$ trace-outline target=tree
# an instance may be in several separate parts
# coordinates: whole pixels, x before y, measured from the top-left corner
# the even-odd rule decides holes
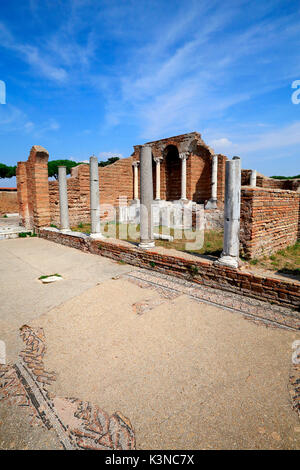
[[[53,177],[58,180],[58,166],[66,166],[66,170],[67,174],[71,174],[71,168],[76,166],[80,164],[79,163],[71,160],[53,160],[48,162],[48,175],[49,177]]]
[[[114,163],[119,160],[119,157],[111,157],[106,161],[100,161],[98,164],[99,167],[104,167]]]
[[[14,176],[16,176],[16,166],[10,166],[0,163],[0,178],[10,178]]]

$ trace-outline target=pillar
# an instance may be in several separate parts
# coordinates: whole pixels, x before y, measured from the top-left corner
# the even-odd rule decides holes
[[[141,147],[140,162],[140,195],[141,199],[140,212],[140,240],[139,247],[145,249],[151,248],[155,246],[153,234],[152,214],[153,192],[152,163],[152,155],[151,146],[145,146],[147,145]]]
[[[233,157],[233,159],[226,162],[225,200],[224,213],[224,242],[223,251],[221,256],[217,263],[223,265],[235,268],[238,268],[239,262],[239,252],[240,230],[240,210],[241,188],[241,161],[239,157]]]
[[[98,239],[103,237],[101,233],[100,220],[100,205],[99,182],[99,177],[98,160],[96,156],[91,156],[90,159],[90,202],[91,224],[91,228],[90,237]]]
[[[27,179],[26,162],[18,162],[16,171],[17,187],[17,193],[19,209],[19,214],[22,220],[22,224],[25,228],[29,230],[33,228],[33,227],[30,221],[29,211],[28,204],[28,196]]]
[[[59,192],[60,217],[60,229],[62,232],[66,232],[70,231],[69,223],[68,202],[67,190],[67,186],[66,167],[64,166],[59,166],[58,169]]]
[[[218,157],[217,155],[213,155],[212,159],[212,163],[211,184],[211,197],[207,203],[205,207],[205,209],[216,209],[217,207],[217,190],[218,170]]]
[[[159,158],[154,158],[154,160],[156,164],[156,196],[155,198],[158,202],[160,199],[160,165],[161,159]]]
[[[250,186],[252,187],[256,187],[257,174],[256,170],[251,170],[250,179]]]
[[[138,169],[139,161],[134,161],[132,165],[134,170],[134,201],[138,202],[139,198],[138,189]]]
[[[186,161],[188,157],[188,153],[186,152],[181,152],[183,153],[179,153],[179,158],[180,158],[182,163],[181,164],[181,200],[185,201],[186,199],[187,201],[186,192]]]

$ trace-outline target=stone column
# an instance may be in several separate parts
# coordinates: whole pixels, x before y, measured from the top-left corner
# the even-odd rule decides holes
[[[156,196],[155,200],[159,201],[160,199],[160,166],[161,158],[156,157],[154,160],[156,164]]]
[[[138,169],[139,161],[134,161],[132,165],[134,169],[134,201],[137,202],[139,201],[138,186]]]
[[[181,152],[183,153],[179,153],[179,158],[180,158],[182,163],[181,164],[181,200],[185,201],[186,199],[187,201],[186,192],[186,161],[188,157],[188,153],[186,152]]]
[[[211,185],[211,197],[207,203],[205,207],[205,209],[216,209],[217,207],[217,190],[218,170],[218,157],[217,155],[213,155],[212,160],[212,164]]]
[[[66,166],[59,166],[58,169],[59,192],[60,217],[60,230],[63,232],[70,232],[69,222],[68,199],[67,191],[67,187]]]
[[[223,251],[221,256],[217,263],[223,265],[235,268],[238,268],[239,262],[239,252],[240,230],[241,179],[241,161],[239,157],[233,157],[233,159],[226,162],[225,200],[224,213],[224,242]]]
[[[251,170],[250,179],[250,186],[252,187],[256,187],[257,174],[256,170]]]
[[[145,249],[151,248],[155,246],[153,234],[152,212],[153,194],[152,162],[152,155],[151,146],[145,146],[147,145],[141,147],[140,162],[140,194],[141,198],[140,213],[140,240],[139,247]]]
[[[99,179],[98,160],[96,156],[91,156],[90,159],[90,202],[91,224],[91,230],[90,237],[98,239],[104,238],[101,233],[100,222],[100,206],[99,183]]]

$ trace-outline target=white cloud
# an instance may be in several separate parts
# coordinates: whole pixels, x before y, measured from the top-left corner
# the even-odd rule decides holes
[[[222,138],[212,140],[210,144],[217,150],[221,149],[225,149],[230,147],[233,145],[231,141],[227,138],[224,137]]]

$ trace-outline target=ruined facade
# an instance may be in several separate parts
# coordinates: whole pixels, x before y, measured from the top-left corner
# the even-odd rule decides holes
[[[227,158],[223,155],[216,155],[203,141],[200,134],[194,132],[147,143],[152,152],[153,194],[158,207],[162,208],[169,204],[187,205],[193,210],[200,204],[208,208],[213,192],[213,179],[216,178],[216,207],[205,210],[206,229],[222,228],[225,185],[225,166]],[[242,170],[241,215],[241,253],[249,259],[272,253],[295,243],[300,235],[300,215],[299,211],[300,197],[298,180],[282,181],[276,180],[257,174],[255,187],[250,187],[250,170]],[[53,224],[59,226],[59,194],[58,181],[49,181],[47,166],[49,155],[46,149],[34,145],[26,162],[19,162],[17,168],[17,181],[19,212],[24,226],[29,229],[34,227],[38,229]],[[115,217],[115,208],[121,213],[135,212],[138,208],[140,193],[139,163],[140,159],[141,145],[136,145],[131,156],[120,160],[106,167],[98,167],[101,210],[101,216],[108,220]],[[90,222],[90,170],[88,164],[81,164],[71,169],[71,175],[67,180],[67,187],[70,227],[83,223]],[[126,211],[121,211],[122,206]]]

